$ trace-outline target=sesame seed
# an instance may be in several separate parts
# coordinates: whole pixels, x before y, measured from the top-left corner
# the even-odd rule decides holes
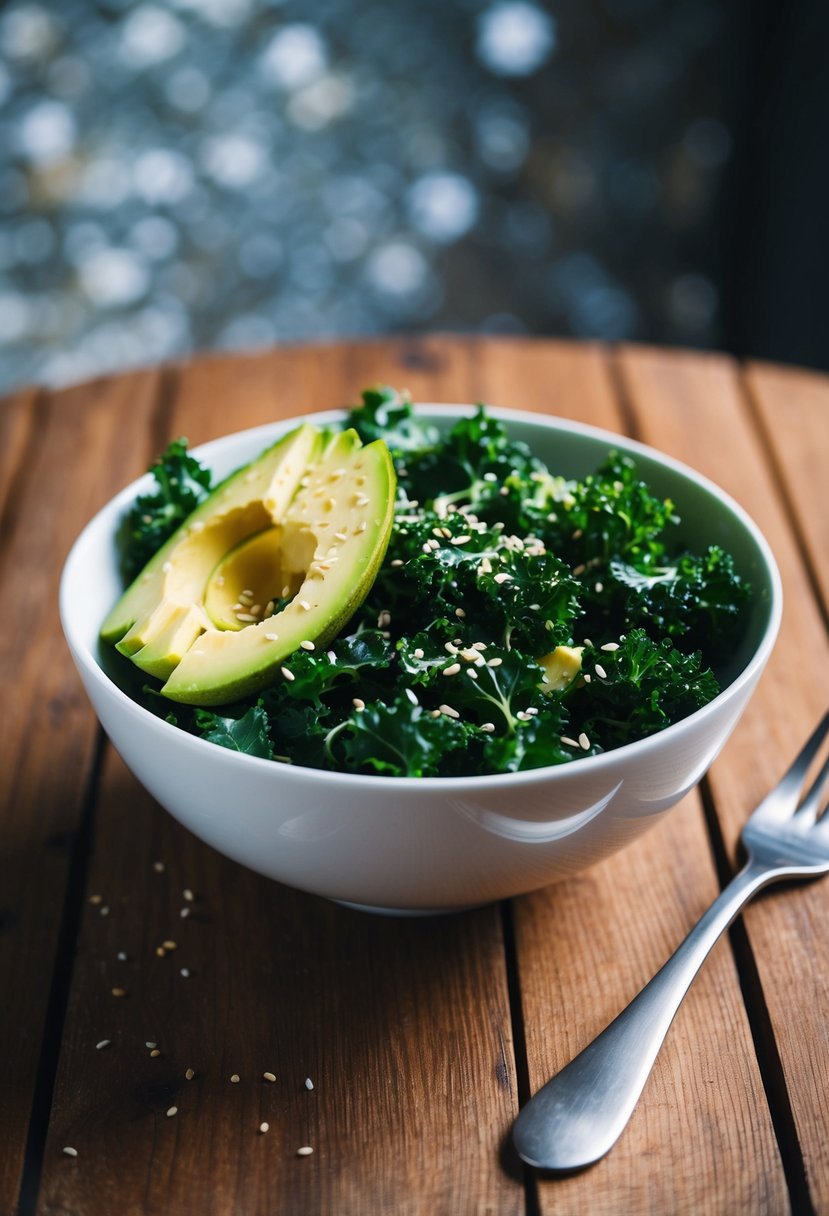
[[[190,908],[185,906],[181,908],[179,914],[181,918],[188,918],[191,912]]]
[[[230,1082],[235,1084],[240,1082],[240,1075],[235,1073],[230,1076]]]
[[[424,652],[422,648],[418,647],[413,650],[413,656],[418,659],[424,659]]]
[[[315,645],[311,640],[305,639],[300,642],[300,647],[305,650],[310,652],[316,650]]]
[[[195,1077],[195,1073],[192,1067],[188,1067],[185,1071],[184,1075],[187,1080],[191,1080]]]
[[[537,715],[539,711],[537,707],[529,706],[526,711],[527,715],[531,717]]]
[[[571,535],[571,539],[576,540],[580,539],[583,535],[583,529],[578,528],[573,531]]]
[[[120,961],[126,961],[128,956],[125,951],[119,951],[115,957]]]
[[[63,1154],[73,1158],[77,1158],[78,1154],[77,1149],[71,1146],[65,1146],[61,1149]]]
[[[178,1112],[177,1106],[172,1106],[167,1109],[166,1114],[167,1117],[170,1118],[174,1117]]]
[[[282,587],[281,598],[288,598],[290,594],[290,586],[286,584]]]
[[[370,499],[364,494],[359,494],[355,496],[355,505],[359,507],[367,507],[370,503]]]
[[[595,666],[595,673],[602,679],[606,679],[607,675],[606,671],[603,666],[597,663]]]
[[[456,545],[462,545],[471,542],[471,535],[465,534],[460,536],[450,537],[451,541]]]
[[[589,673],[585,673],[583,677],[584,682],[587,684],[591,683],[592,679],[591,675]]]
[[[96,1050],[103,1050],[111,1044],[111,1039],[101,1039],[96,1045]]]
[[[436,709],[429,712],[430,718],[435,719],[439,718],[441,715],[440,709]]]
[[[252,600],[255,594],[254,590],[249,588],[245,588],[240,593],[240,598],[246,598]]]
[[[569,747],[578,748],[579,746],[578,742],[567,736],[560,736],[560,742],[564,745]]]
[[[391,613],[387,610],[382,610],[378,615],[377,622],[378,629],[387,629],[391,623]]]
[[[334,533],[336,539],[342,542],[347,539],[347,533],[342,531],[338,531]]]
[[[589,750],[590,746],[590,742],[588,736],[583,731],[579,736],[578,742],[580,747],[584,750]]]
[[[163,946],[158,946],[155,951],[156,955],[162,958],[166,956],[166,951]]]
[[[153,1048],[150,1052],[150,1058],[157,1058],[161,1056],[161,1051],[157,1048]]]
[[[363,520],[358,526],[355,530],[355,534],[361,534],[366,531],[367,527],[367,521]]]
[[[452,676],[461,671],[461,664],[456,662],[443,669],[443,676]]]
[[[452,707],[446,704],[441,704],[439,707],[439,712],[451,718],[457,719],[461,718],[459,712]]]
[[[483,572],[488,574],[492,572],[492,565],[488,557],[484,556],[481,562],[481,569]]]
[[[594,644],[590,638],[584,637],[584,645],[590,648],[594,648]]]
[[[455,616],[461,619],[465,618],[466,614],[463,608],[459,607],[455,609]]]
[[[278,640],[278,634],[271,632],[266,632],[264,635],[265,640],[270,642]]]
[[[304,1157],[312,1155],[314,1151],[312,1147],[308,1146],[302,1146],[297,1151],[297,1156]]]
[[[518,711],[515,716],[521,721],[526,722],[531,720],[531,716],[525,711]]]
[[[121,987],[115,987],[110,991],[114,997],[120,998],[126,996],[126,990]]]
[[[504,660],[500,657],[496,656],[487,661],[486,665],[492,668],[496,668],[502,664]]]
[[[273,1072],[267,1071],[263,1073],[264,1080],[272,1083],[276,1081],[276,1076]]]
[[[314,1083],[310,1078],[306,1078],[304,1084],[306,1089],[310,1091],[314,1089]]]
[[[599,581],[595,585],[594,591],[599,594],[603,591],[604,587],[603,588],[603,583]],[[604,647],[601,648],[604,649]]]
[[[162,570],[164,574],[168,574],[172,571],[173,567],[172,562],[169,561],[165,561],[162,566]]]
[[[268,617],[274,614],[275,605],[275,601],[271,598],[267,603],[265,609],[264,615]]]
[[[500,496],[507,496],[509,492],[508,487],[502,486],[499,491]]]
[[[145,1046],[149,1049],[153,1049],[157,1047],[157,1043],[154,1041],[146,1041]]]
[[[157,861],[153,863],[153,870],[158,873],[163,873],[165,869],[165,864],[161,861]]]
[[[495,727],[494,723],[490,722],[486,722],[481,724],[479,729],[483,732],[488,733],[492,733],[495,731]]]
[[[404,563],[402,559],[393,559],[390,564],[392,568],[398,568],[402,567]]]
[[[190,888],[186,888],[182,891],[182,895],[185,900],[189,902],[193,902],[195,898],[194,893]]]
[[[100,907],[99,912],[100,915],[105,917],[109,915],[110,909],[108,905],[104,905]]]
[[[100,905],[102,902],[102,896],[98,894],[94,894],[89,897],[88,902],[93,905]]]
[[[420,704],[416,695],[412,689],[407,687],[404,691],[407,697],[414,706]]]
[[[327,657],[331,663],[337,663],[337,657],[336,653],[332,650],[327,650]]]
[[[180,975],[184,978],[189,978],[191,974],[189,968],[180,968]]]
[[[600,649],[605,652],[616,652],[619,648],[619,644],[615,642],[610,642],[602,645]]]
[[[307,600],[303,599],[299,601],[299,605],[303,610],[308,611],[311,609],[311,604]]]
[[[583,574],[586,569],[586,565],[582,563],[573,568],[572,574],[577,577]]]
[[[356,710],[361,711],[365,709],[365,701],[359,697],[355,697],[352,701],[353,706]]]
[[[483,651],[487,649],[487,644],[479,641],[472,643],[472,649],[479,651]]]
[[[283,666],[280,669],[283,676],[285,680],[292,683],[295,679],[295,675],[287,667]]]
[[[483,480],[489,482],[497,482],[497,477],[494,472],[488,472],[483,475]]]
[[[266,1120],[260,1123],[258,1131],[262,1134],[266,1134],[269,1130],[269,1124]]]
[[[472,668],[467,668],[466,673],[468,677],[474,680],[478,680],[478,675],[477,671]]]
[[[237,620],[241,622],[248,623],[255,622],[257,618],[252,614],[247,612],[236,612],[235,615]]]
[[[499,585],[503,584],[508,581],[511,581],[511,575],[505,572],[500,572],[494,576],[494,582]]]

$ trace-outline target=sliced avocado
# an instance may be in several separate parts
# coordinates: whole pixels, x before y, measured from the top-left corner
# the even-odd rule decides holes
[[[156,616],[156,609],[168,603],[185,607],[201,601],[207,578],[228,550],[245,538],[265,528],[284,513],[309,463],[313,461],[322,446],[322,435],[316,427],[306,424],[289,433],[247,466],[230,476],[209,495],[159,550],[113,608],[100,630],[103,641],[122,644],[123,653],[134,654],[166,625],[167,608]],[[127,641],[125,635],[139,622],[138,635]]]
[[[584,646],[572,647],[559,645],[550,653],[537,660],[544,670],[545,679],[542,686],[544,692],[559,692],[568,687],[581,671],[581,663]]]
[[[355,431],[351,430],[336,434],[302,480],[301,487],[281,518],[281,574],[292,597],[283,609],[238,631],[213,628],[201,635],[174,670],[161,692],[173,700],[202,705],[219,704],[256,691],[276,679],[286,660],[305,640],[321,646],[336,635],[366,596],[385,554],[393,519],[395,484],[393,465],[385,444],[380,440],[363,447]],[[228,557],[228,572],[238,564],[252,572],[264,541],[246,551],[246,545]]]
[[[392,527],[395,487],[393,464],[382,440],[364,447],[354,430],[327,436],[308,423],[296,429],[217,488],[163,546],[121,598],[104,623],[100,634],[146,672],[167,681],[161,692],[173,700],[200,705],[220,704],[254,692],[276,679],[287,657],[304,641],[322,644],[336,634],[366,596],[382,561]]]

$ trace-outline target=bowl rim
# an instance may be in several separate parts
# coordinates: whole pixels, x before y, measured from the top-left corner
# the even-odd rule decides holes
[[[573,780],[581,773],[597,776],[622,762],[635,761],[666,745],[682,732],[712,716],[764,667],[776,641],[782,617],[783,595],[781,575],[769,543],[750,515],[727,491],[685,463],[627,435],[555,415],[486,404],[488,414],[505,422],[516,421],[547,430],[576,435],[660,464],[713,496],[737,519],[756,545],[768,574],[770,589],[767,622],[759,643],[742,671],[705,705],[653,735],[592,756],[576,757],[573,762],[512,772],[459,776],[404,777],[353,773],[343,770],[326,770],[235,752],[207,741],[165,721],[132,699],[105,671],[75,627],[69,608],[69,588],[75,564],[88,535],[100,526],[102,517],[112,514],[118,517],[128,503],[152,484],[152,474],[146,472],[109,499],[86,524],[73,543],[63,565],[59,587],[59,614],[64,633],[76,662],[91,681],[104,686],[128,714],[193,750],[193,755],[248,769],[253,765],[277,778],[295,777],[334,783],[346,782],[352,794],[361,787],[377,791],[424,789],[445,794]],[[190,453],[207,464],[228,441],[251,441],[261,437],[263,446],[305,421],[321,426],[343,422],[349,411],[343,408],[296,415],[224,435],[195,446]],[[432,418],[457,419],[474,415],[477,403],[417,402],[414,408]]]

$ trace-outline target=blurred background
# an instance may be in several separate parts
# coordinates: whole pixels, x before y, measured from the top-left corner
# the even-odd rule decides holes
[[[285,341],[429,330],[557,335],[709,347],[821,367],[829,366],[826,319],[829,91],[826,84],[827,6],[811,0],[775,6],[762,0],[320,0],[312,5],[284,0],[13,0],[0,10],[0,392],[33,381],[57,384],[204,349],[255,348]]]

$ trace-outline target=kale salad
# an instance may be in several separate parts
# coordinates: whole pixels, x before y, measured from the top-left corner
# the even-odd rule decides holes
[[[291,764],[351,773],[414,777],[484,775],[563,764],[649,736],[706,704],[720,691],[715,671],[727,660],[740,636],[749,589],[721,547],[686,553],[672,539],[678,523],[674,505],[650,492],[628,456],[612,452],[583,480],[567,480],[550,470],[482,406],[442,435],[404,397],[389,388],[369,390],[345,421],[366,443],[383,438],[392,454],[398,478],[395,517],[387,553],[367,598],[335,639],[322,648],[294,652],[276,682],[254,697],[209,709],[169,704],[153,681],[124,665],[123,676],[131,696],[172,724],[223,747]],[[130,580],[211,491],[211,476],[178,439],[152,467],[157,488],[139,498],[123,520],[118,535],[123,575]]]

